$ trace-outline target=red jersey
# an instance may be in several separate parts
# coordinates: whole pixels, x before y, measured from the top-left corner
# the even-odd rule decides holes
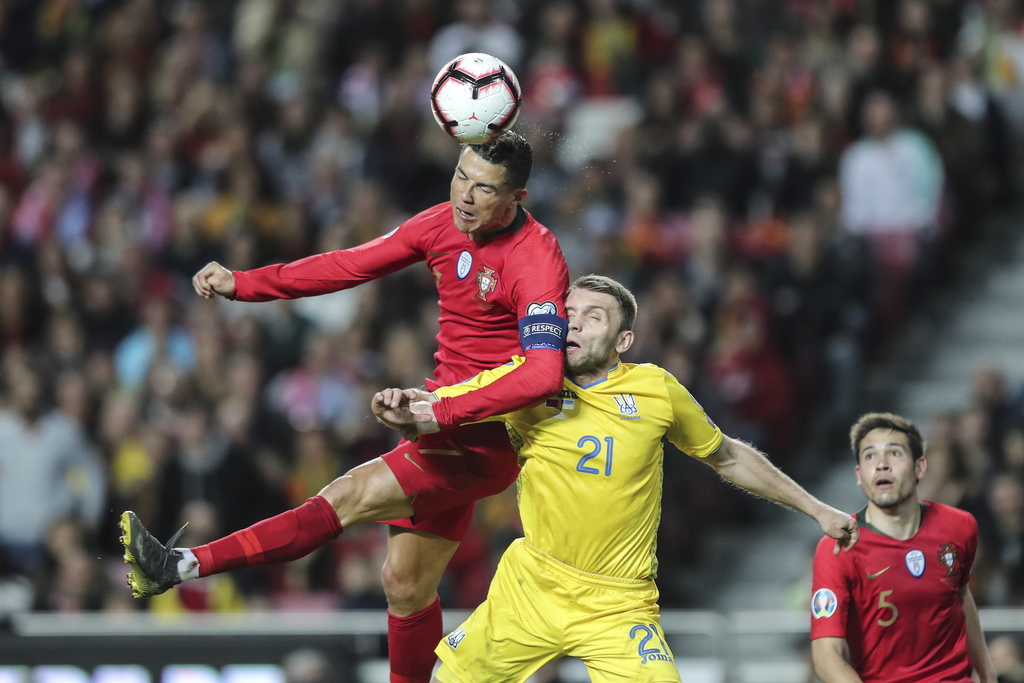
[[[908,683],[921,681],[971,683],[972,667],[967,650],[965,617],[958,591],[968,583],[978,543],[978,526],[971,513],[936,502],[923,502],[920,528],[912,538],[900,541],[881,533],[864,521],[864,510],[857,514],[861,537],[851,551],[833,555],[834,539],[825,536],[818,544],[814,557],[811,638],[844,637],[850,649],[851,665],[866,683]]]
[[[437,283],[440,310],[434,380],[441,385],[454,384],[509,361],[511,356],[526,352],[527,362],[507,377],[510,381],[437,402],[433,410],[441,426],[461,424],[521,408],[560,391],[563,373],[565,326],[564,296],[568,288],[568,270],[554,235],[522,208],[512,226],[477,242],[455,228],[450,201],[416,214],[388,234],[357,247],[315,255],[290,263],[237,272],[235,298],[244,301],[263,301],[313,296],[350,288],[424,260]]]

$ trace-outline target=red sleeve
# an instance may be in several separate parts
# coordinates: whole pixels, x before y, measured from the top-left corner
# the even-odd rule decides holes
[[[968,512],[957,510],[963,514],[964,519],[963,523],[965,536],[965,562],[966,570],[961,573],[960,582],[960,588],[969,585],[975,559],[979,542],[979,528],[976,520],[974,516]]]
[[[490,384],[460,396],[444,398],[433,405],[435,417],[442,427],[463,424],[511,412],[532,405],[561,391],[564,375],[565,297],[568,287],[568,269],[561,251],[552,235],[544,231],[535,243],[519,246],[509,257],[504,275],[511,281],[511,294],[520,325],[525,362],[503,377]],[[523,335],[524,325],[539,317],[549,322],[556,319],[561,327],[560,343],[555,347],[529,347]],[[540,308],[548,311],[553,308],[555,314],[548,316],[536,316]]]
[[[811,616],[810,639],[825,637],[847,637],[847,615],[852,597],[847,574],[847,564],[852,561],[848,553],[833,554],[835,540],[825,536],[819,542],[814,553],[811,605],[810,606]]]
[[[233,271],[236,287],[233,298],[240,301],[259,302],[280,299],[291,299],[324,294],[350,288],[401,269],[425,258],[423,249],[417,242],[417,231],[403,226],[393,232],[357,247],[314,255],[289,263],[272,265],[248,271]]]
[[[534,404],[559,392],[562,388],[564,372],[564,352],[550,349],[531,349],[525,353],[525,362],[506,375],[485,386],[459,396],[443,398],[433,405],[435,417],[442,427],[464,424],[496,415],[506,414]]]

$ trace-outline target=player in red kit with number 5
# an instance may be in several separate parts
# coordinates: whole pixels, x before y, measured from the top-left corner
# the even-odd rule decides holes
[[[868,413],[851,428],[851,445],[857,461],[857,479],[869,502],[856,516],[861,531],[859,543],[848,553],[832,554],[832,539],[825,537],[818,544],[814,559],[811,629],[813,666],[823,683],[918,683],[924,681],[971,683],[973,671],[982,683],[995,683],[996,677],[968,581],[978,544],[978,525],[971,514],[953,507],[918,499],[918,483],[926,471],[923,439],[917,427],[905,418],[889,413]]]
[[[567,266],[554,236],[521,207],[532,166],[532,148],[521,135],[507,132],[488,143],[463,146],[452,178],[450,200],[419,213],[390,233],[358,247],[316,255],[291,263],[237,273],[211,262],[192,278],[197,293],[208,298],[215,294],[244,301],[265,301],[318,295],[353,287],[424,260],[436,280],[440,310],[434,378],[427,381],[428,390],[462,381],[525,352],[526,362],[503,380],[469,393],[432,404],[440,432],[423,435],[414,443],[403,440],[394,450],[347,472],[301,506],[197,548],[172,548],[177,536],[164,545],[150,535],[131,511],[123,513],[121,522],[126,560],[130,563],[129,584],[136,598],[158,594],[183,581],[231,570],[296,559],[337,537],[346,526],[369,521],[389,521],[388,556],[381,576],[388,603],[389,653],[392,683],[429,682],[435,660],[434,647],[443,635],[437,586],[470,522],[475,500],[504,491],[518,476],[517,458],[501,422],[458,426],[525,407],[558,392],[562,384],[566,322],[563,298],[568,288]]]

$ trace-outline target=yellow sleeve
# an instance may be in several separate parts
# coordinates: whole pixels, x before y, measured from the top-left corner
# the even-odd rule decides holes
[[[457,384],[437,388],[433,393],[439,398],[459,396],[487,385],[506,375],[524,362],[526,357],[520,356],[513,356],[510,362],[481,372],[474,376]],[[480,422],[499,421],[504,419],[503,414],[480,420]]]
[[[672,423],[666,436],[671,443],[690,456],[703,458],[715,452],[722,443],[723,433],[707,415],[702,407],[682,384],[670,373],[665,371],[665,384],[672,411]]]

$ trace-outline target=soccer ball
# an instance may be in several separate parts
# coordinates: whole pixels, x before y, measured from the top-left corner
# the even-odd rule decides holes
[[[435,119],[443,130],[461,142],[469,144],[485,143],[510,129],[518,117],[521,106],[521,89],[516,75],[505,63],[493,56],[481,53],[467,53],[454,58],[441,69],[433,83],[430,96],[431,108]]]

